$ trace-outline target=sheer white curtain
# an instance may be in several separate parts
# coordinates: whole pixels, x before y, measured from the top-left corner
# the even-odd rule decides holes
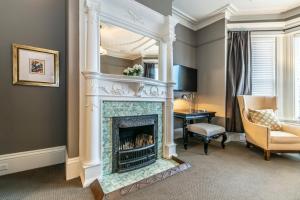
[[[300,112],[300,39],[298,35],[294,34],[287,34],[278,39],[277,48],[278,46],[277,57],[277,88],[278,106],[279,110],[278,114],[280,118],[284,120],[291,121],[299,120]]]
[[[253,35],[251,39],[252,51],[252,95],[272,96],[273,95],[277,96],[278,103],[278,110],[277,115],[283,120],[291,121],[300,120],[300,34],[292,33],[287,34],[259,35]]]
[[[294,39],[294,57],[295,63],[294,61],[295,73],[295,78],[294,76],[295,82],[295,91],[294,89],[295,95],[295,115],[296,119],[300,120],[300,35],[296,35]]]

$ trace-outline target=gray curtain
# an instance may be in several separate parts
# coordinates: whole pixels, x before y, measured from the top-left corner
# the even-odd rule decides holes
[[[155,79],[155,63],[144,63],[144,77],[146,77],[150,78]]]
[[[241,31],[239,32],[228,32],[228,38],[227,61],[227,67],[226,100],[226,131],[233,132],[243,132],[243,127],[240,113],[237,98],[238,95],[251,95],[251,72],[250,53],[251,51],[250,32],[246,31]]]

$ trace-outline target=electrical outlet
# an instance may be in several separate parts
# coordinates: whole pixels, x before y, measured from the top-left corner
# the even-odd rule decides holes
[[[0,164],[0,171],[3,171],[8,170],[8,164],[6,163],[2,164]]]

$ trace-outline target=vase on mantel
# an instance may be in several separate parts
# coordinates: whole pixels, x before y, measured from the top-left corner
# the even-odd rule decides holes
[[[131,76],[142,76],[144,73],[144,69],[142,65],[136,64],[132,67],[129,67],[124,70],[123,73],[124,75]]]

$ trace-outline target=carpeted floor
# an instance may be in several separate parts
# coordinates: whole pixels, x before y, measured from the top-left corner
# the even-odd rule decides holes
[[[209,146],[209,156],[203,155],[203,145],[193,138],[188,150],[184,151],[181,144],[178,147],[179,157],[191,163],[192,168],[180,174],[176,175],[156,184],[125,196],[122,200],[231,200],[300,200],[300,159],[297,155],[272,155],[271,160],[268,162],[263,160],[263,153],[258,150],[245,148],[245,145],[237,142],[232,142],[228,144],[225,150],[221,149],[218,143],[214,143]],[[93,197],[89,189],[81,189],[79,178],[69,182],[64,182],[64,165],[56,166],[10,175],[0,177],[0,199],[3,200],[64,200],[79,199],[92,200]]]
[[[93,194],[91,193],[90,188],[82,189],[80,179],[76,179],[66,182],[64,173],[65,167],[63,164],[54,166],[38,169],[0,177],[0,200],[94,200]]]

